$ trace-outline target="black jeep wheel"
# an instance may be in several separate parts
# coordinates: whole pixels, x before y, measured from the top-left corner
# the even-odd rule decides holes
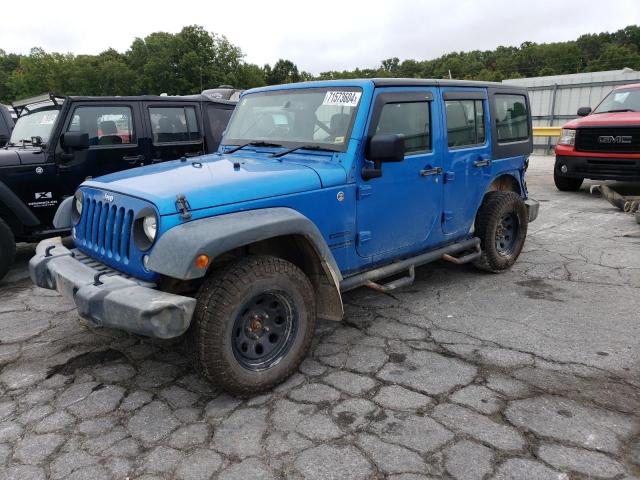
[[[278,258],[267,256],[249,256],[215,272],[203,283],[197,297],[198,303],[189,333],[196,360],[206,376],[232,394],[246,396],[269,390],[289,377],[296,369],[307,353],[315,327],[316,313],[314,292],[309,279],[296,265]]]
[[[564,176],[562,174],[558,169],[557,164],[554,168],[554,183],[558,190],[563,191],[577,191],[581,186],[583,182],[583,178],[575,178]]]
[[[15,239],[11,230],[7,223],[0,217],[0,281],[6,275],[14,261],[16,248]]]
[[[481,240],[482,256],[473,263],[479,268],[496,273],[503,271],[511,267],[518,257],[524,245],[528,224],[528,219],[526,207],[521,197],[513,192],[494,191],[486,194],[476,218],[475,225],[475,234]]]

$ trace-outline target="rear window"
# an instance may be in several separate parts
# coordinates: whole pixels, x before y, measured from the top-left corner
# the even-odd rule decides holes
[[[201,136],[196,114],[195,108],[191,106],[185,107],[149,107],[149,113],[153,136],[153,143],[191,142],[200,140]]]
[[[524,95],[508,94],[496,94],[494,97],[496,117],[496,121],[497,137],[498,143],[506,143],[526,140],[529,138],[528,117],[527,103]]]

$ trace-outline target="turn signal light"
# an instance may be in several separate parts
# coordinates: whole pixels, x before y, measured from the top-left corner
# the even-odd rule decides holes
[[[205,269],[208,266],[209,262],[209,258],[207,255],[201,254],[203,255],[199,255],[195,260],[195,263],[197,267],[201,269]]]

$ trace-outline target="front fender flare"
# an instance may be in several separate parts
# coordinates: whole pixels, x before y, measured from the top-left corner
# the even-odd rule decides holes
[[[343,278],[330,250],[320,232],[313,222],[297,211],[286,207],[276,207],[231,213],[193,221],[171,228],[159,238],[150,255],[147,267],[152,271],[174,278],[188,280],[204,277],[206,271],[198,268],[194,260],[200,255],[205,254],[212,260],[225,252],[260,241],[285,235],[302,235],[310,242],[321,260],[324,268],[329,270],[330,278],[337,287]]]

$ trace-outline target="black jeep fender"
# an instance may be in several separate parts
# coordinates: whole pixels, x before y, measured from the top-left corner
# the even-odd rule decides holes
[[[222,255],[244,247],[255,247],[259,253],[285,252],[285,259],[293,261],[308,275],[314,286],[318,297],[318,316],[325,319],[342,320],[343,306],[339,287],[342,275],[329,248],[317,227],[307,217],[292,209],[284,207],[275,207],[227,214],[193,221],[171,228],[160,237],[150,253],[147,268],[162,275],[183,280],[190,280],[204,277],[208,272],[196,266],[195,259],[201,255],[208,255],[211,264]],[[293,255],[291,250],[298,250],[299,255]]]
[[[27,205],[25,205],[22,201],[7,185],[0,181],[0,207],[4,206],[23,226],[32,227],[38,226],[40,222]]]

